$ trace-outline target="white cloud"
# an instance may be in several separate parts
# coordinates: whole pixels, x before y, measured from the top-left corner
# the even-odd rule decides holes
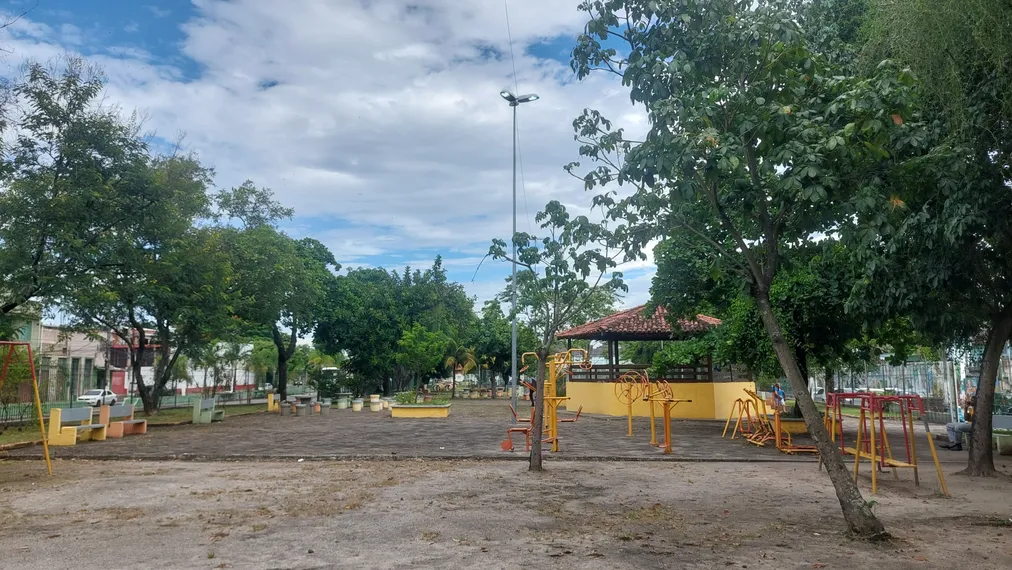
[[[514,88],[502,0],[432,0],[415,7],[398,0],[350,1],[194,0],[198,16],[185,24],[181,51],[200,66],[200,76],[187,82],[182,71],[128,46],[90,58],[107,70],[109,98],[127,109],[140,108],[148,112],[148,126],[167,138],[185,131],[188,144],[216,169],[218,186],[235,186],[247,178],[274,189],[279,198],[298,212],[294,227],[307,227],[345,263],[406,250],[431,249],[483,255],[491,239],[509,235],[511,196],[511,113],[498,94],[501,88]],[[560,34],[577,35],[585,20],[572,0],[548,0],[540,2],[512,2],[510,15],[519,90],[538,93],[542,100],[519,107],[526,194],[519,197],[519,230],[538,229],[531,218],[550,198],[586,210],[591,198],[561,167],[579,158],[570,123],[586,107],[597,108],[635,136],[647,127],[644,115],[630,106],[627,91],[610,78],[598,75],[578,83],[565,64],[526,56],[526,46]],[[22,20],[11,42],[17,58],[47,59],[73,47],[70,33]],[[158,16],[168,15],[156,7],[149,7]],[[497,51],[500,58],[482,57]]]

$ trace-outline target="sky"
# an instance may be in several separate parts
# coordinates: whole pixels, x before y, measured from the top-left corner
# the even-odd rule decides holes
[[[580,158],[571,123],[586,107],[596,109],[634,135],[647,129],[645,113],[630,104],[628,93],[613,76],[596,75],[579,82],[569,67],[569,54],[586,20],[574,0],[513,0],[508,4],[513,60],[503,0],[0,0],[0,9],[21,18],[0,32],[0,73],[12,78],[26,60],[49,61],[75,53],[103,68],[106,79],[105,105],[117,105],[125,115],[139,110],[156,142],[182,141],[216,172],[215,187],[228,188],[249,180],[272,189],[279,200],[297,212],[282,228],[293,237],[314,237],[328,246],[344,267],[426,268],[441,254],[449,274],[481,302],[503,289],[509,264],[488,260],[477,269],[493,238],[508,239],[511,229],[512,156],[511,109],[499,96],[501,89],[538,94],[541,99],[518,107],[522,178],[518,188],[518,230],[538,234],[534,215],[553,198],[575,211],[588,212],[592,197],[562,166]],[[630,290],[621,304],[627,307],[647,301],[654,266],[647,260],[622,267]]]

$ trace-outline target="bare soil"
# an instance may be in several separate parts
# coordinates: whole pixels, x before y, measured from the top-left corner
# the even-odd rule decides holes
[[[556,568],[954,568],[1012,568],[1012,479],[982,480],[949,476],[950,499],[937,494],[931,472],[922,474],[922,487],[914,487],[908,473],[898,482],[885,477],[874,507],[896,539],[881,545],[854,541],[845,535],[839,507],[826,475],[807,463],[756,463],[548,462],[549,472],[529,475],[521,462],[454,461],[346,462],[143,462],[55,461],[53,477],[46,477],[41,461],[0,461],[0,551],[19,568],[320,568],[365,567],[517,568],[534,564]],[[867,478],[861,482],[869,499]]]

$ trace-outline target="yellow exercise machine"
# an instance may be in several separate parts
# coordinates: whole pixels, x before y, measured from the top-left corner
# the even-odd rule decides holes
[[[556,452],[560,451],[558,423],[573,423],[578,420],[583,408],[581,407],[574,418],[561,420],[558,416],[558,409],[569,398],[557,395],[557,380],[564,374],[569,374],[574,365],[579,366],[584,369],[589,369],[592,364],[585,349],[572,349],[548,356],[545,365],[546,371],[542,393],[544,401],[544,415],[543,442],[551,444],[551,451]],[[538,358],[537,353],[529,352],[521,355],[521,363],[532,357],[536,362]],[[524,431],[534,431],[534,426],[528,428],[510,428],[509,432]],[[512,450],[512,440],[501,443],[504,450]],[[534,386],[525,382],[521,382],[530,390],[535,390]],[[529,363],[517,372],[522,373],[530,367]]]

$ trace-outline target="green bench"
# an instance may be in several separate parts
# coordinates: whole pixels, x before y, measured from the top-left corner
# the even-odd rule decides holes
[[[202,399],[194,402],[193,413],[193,418],[192,423],[197,424],[209,424],[213,421],[223,421],[225,416],[224,408],[216,408],[214,399]]]

